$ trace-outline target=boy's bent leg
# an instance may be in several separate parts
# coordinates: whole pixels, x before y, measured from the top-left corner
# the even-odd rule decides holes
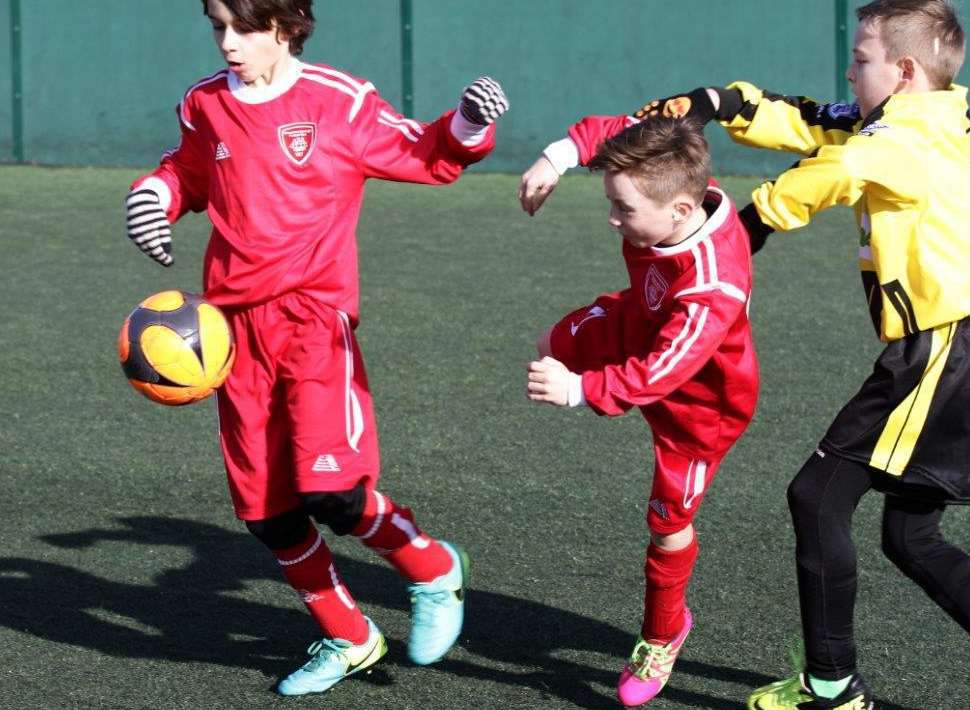
[[[817,450],[806,463],[789,486],[788,499],[796,537],[796,568],[808,673],[820,679],[837,680],[850,676],[856,669],[856,653],[853,629],[853,620],[857,586],[856,555],[851,533],[852,516],[861,498],[872,486],[872,473],[868,466]]]
[[[643,620],[640,635],[618,681],[617,696],[624,705],[631,707],[645,703],[658,695],[666,685],[688,634],[693,625],[693,618],[686,604],[686,591],[698,555],[698,545],[692,524],[692,520],[718,468],[721,455],[702,459],[683,454],[658,441],[655,445],[655,468],[647,515],[647,523],[651,533],[651,543],[648,547],[644,568],[646,578]]]
[[[970,554],[944,540],[940,524],[946,506],[941,503],[910,499],[887,494],[883,516],[883,550],[889,559],[908,577],[917,583],[932,599],[966,631],[970,632]]]
[[[462,626],[465,588],[467,584],[469,563],[467,555],[456,545],[430,538],[417,527],[410,509],[397,504],[388,497],[374,490],[368,490],[363,514],[352,534],[391,563],[401,575],[412,582],[409,588],[412,605],[412,619],[408,649],[411,660],[422,666],[439,660],[456,642]]]

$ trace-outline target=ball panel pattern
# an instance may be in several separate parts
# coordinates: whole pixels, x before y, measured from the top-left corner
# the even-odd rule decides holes
[[[227,322],[219,309],[205,302],[200,295],[174,290],[159,293],[147,298],[125,318],[118,339],[118,352],[124,373],[136,391],[157,402],[170,405],[187,404],[205,398],[224,382],[230,371],[235,355],[235,344]]]

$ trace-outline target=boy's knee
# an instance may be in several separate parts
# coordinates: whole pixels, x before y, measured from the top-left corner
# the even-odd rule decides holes
[[[660,532],[650,529],[651,543],[655,546],[666,551],[676,551],[688,547],[693,540],[694,536],[692,524],[688,524],[683,528],[677,531],[671,533],[667,532]]]
[[[305,539],[310,525],[310,521],[303,509],[298,508],[283,514],[262,520],[245,521],[247,529],[252,534],[271,550],[285,549],[297,545]]]
[[[942,534],[938,528],[932,530],[914,529],[908,524],[905,516],[886,515],[883,520],[881,546],[883,554],[895,565],[907,575],[912,568],[913,563],[932,554],[934,548],[942,543]]]
[[[536,348],[540,359],[546,356],[552,356],[551,341],[553,327],[550,327],[540,335],[536,342]]]
[[[814,478],[810,474],[809,469],[812,465],[811,459],[793,479],[787,489],[787,501],[790,512],[793,517],[806,516],[816,516],[820,514],[822,497]]]
[[[366,490],[363,483],[359,483],[353,489],[342,491],[301,494],[304,510],[318,522],[328,526],[337,535],[345,535],[353,531],[359,522],[365,509],[366,499]]]

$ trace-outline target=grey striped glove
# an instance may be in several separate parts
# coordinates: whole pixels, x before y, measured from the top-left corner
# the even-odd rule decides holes
[[[125,202],[128,237],[147,255],[163,266],[170,266],[174,261],[171,251],[171,227],[165,212],[161,205],[158,193],[149,188],[136,188],[129,193]]]
[[[460,103],[460,111],[463,117],[472,123],[484,126],[491,124],[509,108],[509,103],[500,85],[490,77],[484,76],[477,79],[464,89]]]

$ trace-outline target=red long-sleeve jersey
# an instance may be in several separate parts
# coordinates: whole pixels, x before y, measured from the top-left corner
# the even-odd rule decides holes
[[[241,306],[265,302],[287,292],[300,291],[348,314],[355,323],[359,312],[357,247],[355,233],[367,178],[434,184],[453,182],[466,166],[484,158],[494,145],[493,129],[475,146],[464,145],[450,131],[453,110],[426,124],[403,117],[378,95],[371,83],[324,65],[310,65],[295,60],[288,75],[269,87],[249,88],[224,69],[192,85],[177,108],[182,133],[179,146],[163,156],[160,166],[150,175],[164,180],[172,196],[166,212],[173,223],[187,211],[207,211],[213,227],[204,262],[205,296],[222,306]]]
[[[728,450],[748,425],[755,410],[759,380],[757,360],[747,309],[753,283],[749,238],[728,196],[712,181],[703,205],[709,216],[703,227],[678,245],[640,249],[624,241],[623,253],[630,279],[630,289],[598,298],[599,314],[619,308],[619,315],[603,318],[604,331],[596,347],[603,349],[601,361],[609,363],[582,371],[582,388],[587,404],[601,415],[618,415],[638,405],[651,426],[655,440],[673,449],[700,455]],[[576,141],[582,155],[592,157],[591,149]],[[574,333],[582,325],[581,321],[568,323]]]

